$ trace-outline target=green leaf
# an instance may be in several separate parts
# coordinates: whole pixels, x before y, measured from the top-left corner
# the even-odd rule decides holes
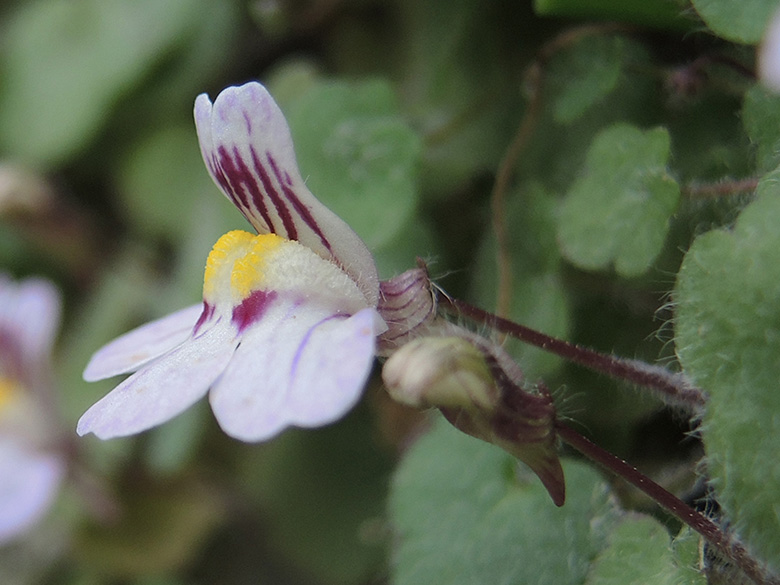
[[[581,0],[534,0],[534,7],[537,14],[545,16],[551,16],[592,20],[622,21],[668,29],[691,29],[691,23],[677,3],[667,0],[589,0],[585,3]]]
[[[756,148],[757,164],[759,170],[769,171],[780,163],[780,97],[759,85],[755,85],[745,95],[743,104],[742,117],[744,128]]]
[[[61,163],[85,145],[99,130],[115,101],[135,84],[173,48],[187,29],[192,15],[197,14],[195,0],[176,0],[168,2],[153,0],[39,0],[22,4],[5,25],[5,50],[0,63],[3,79],[0,95],[0,149],[21,158],[29,163],[49,166]]]
[[[669,219],[677,207],[679,196],[679,187],[666,169],[670,147],[669,135],[665,129],[660,128],[644,131],[626,124],[616,124],[598,134],[591,145],[581,178],[574,183],[562,204],[559,220],[558,234],[563,253],[571,262],[584,269],[591,270],[608,269],[612,264],[620,275],[628,277],[641,275],[649,268],[662,249],[669,226]]]
[[[761,39],[770,18],[780,4],[779,0],[741,0],[737,2],[730,0],[692,0],[693,6],[709,28],[717,35],[734,42],[749,44],[757,44]]]
[[[591,36],[583,39],[567,52],[569,58],[559,64],[557,74],[568,81],[563,90],[553,101],[553,115],[556,122],[565,124],[577,119],[591,106],[599,101],[616,87],[624,60],[627,54],[625,48],[626,42],[624,38],[615,36]]]
[[[388,279],[416,266],[416,261],[418,257],[429,263],[429,267],[433,276],[442,273],[445,269],[438,261],[441,255],[439,245],[430,226],[418,217],[413,217],[399,233],[391,240],[379,247],[372,250],[380,278]]]
[[[644,516],[625,518],[609,536],[609,546],[596,558],[585,585],[706,585],[706,579],[703,573],[698,573],[685,563],[682,567],[679,557],[670,545],[669,535],[664,526],[652,518]]]
[[[539,184],[527,184],[509,194],[505,217],[512,270],[510,319],[559,338],[567,338],[570,313],[568,300],[559,272],[561,258],[555,238],[555,221],[556,199]],[[495,311],[498,281],[495,237],[491,231],[479,250],[473,280],[473,293],[478,305]],[[551,373],[561,364],[559,357],[509,338],[506,347],[522,367],[529,379],[533,380]]]
[[[390,512],[399,539],[392,566],[394,585],[482,585],[486,583],[524,583],[565,585],[582,583],[591,561],[603,546],[615,516],[606,485],[595,471],[580,463],[569,461],[564,466],[567,482],[567,499],[565,507],[556,508],[538,479],[502,450],[460,433],[439,418],[431,431],[416,443],[397,470],[391,489]]]
[[[679,273],[674,297],[678,305],[675,323],[677,353],[686,374],[711,394],[702,426],[709,476],[730,527],[736,530],[748,547],[776,569],[780,568],[780,515],[776,496],[780,491],[780,468],[775,463],[780,447],[780,394],[777,389],[780,372],[780,279],[780,232],[777,228],[780,217],[780,173],[776,171],[764,178],[759,186],[759,198],[743,210],[733,230],[712,231],[696,239],[686,255]]]
[[[221,198],[221,195],[206,172],[193,124],[183,125],[173,125],[162,129],[146,137],[133,148],[124,159],[117,174],[119,191],[127,215],[141,228],[156,234],[166,234],[174,241],[181,239],[187,232],[190,224],[182,219],[190,216],[198,201],[205,197]],[[236,226],[240,228],[240,219],[236,214]]]
[[[413,214],[417,199],[417,173],[422,148],[419,136],[401,119],[391,86],[384,80],[356,82],[331,81],[312,84],[306,92],[288,106],[286,113],[293,135],[297,157],[304,177],[314,195],[341,217],[362,237],[369,247],[379,246],[396,236]]]
[[[359,408],[337,424],[314,430],[290,429],[274,441],[261,445],[252,445],[239,452],[239,467],[246,480],[245,488],[255,495],[263,515],[263,525],[274,554],[309,577],[302,582],[344,585],[366,583],[370,575],[378,570],[384,550],[384,533],[382,529],[382,516],[391,461],[370,438],[374,430],[365,410]]]
[[[136,575],[158,574],[178,568],[198,552],[198,546],[220,520],[224,512],[223,505],[212,489],[190,477],[185,479],[169,480],[161,484],[139,483],[129,486],[122,502],[122,515],[113,523],[92,524],[80,533],[74,544],[74,556],[88,571],[120,580]]]
[[[404,110],[426,139],[421,179],[426,193],[445,200],[477,174],[494,171],[520,119],[517,77],[506,72],[517,72],[517,63],[527,61],[529,48],[539,37],[538,27],[524,3],[503,4],[476,0],[429,0],[425,2],[403,0],[398,5],[406,43],[399,52],[402,57],[397,70]]]

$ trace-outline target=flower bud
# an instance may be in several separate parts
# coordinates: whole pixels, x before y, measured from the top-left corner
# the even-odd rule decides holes
[[[394,400],[416,408],[434,407],[492,411],[498,403],[499,395],[491,372],[482,352],[467,340],[457,337],[422,337],[405,344],[388,359],[383,368],[382,377],[390,395]]]

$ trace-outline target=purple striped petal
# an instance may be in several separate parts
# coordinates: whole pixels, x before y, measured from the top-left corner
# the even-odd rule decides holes
[[[274,304],[273,309],[247,331],[229,366],[210,393],[211,406],[220,425],[227,434],[244,441],[262,441],[275,435],[290,425],[312,427],[330,423],[345,414],[357,401],[372,367],[376,334],[385,327],[374,309],[364,309],[350,317],[333,313],[320,307],[287,302]]]
[[[102,439],[131,435],[149,429],[176,416],[204,396],[212,384],[224,370],[233,355],[238,342],[235,328],[224,321],[220,321],[147,365],[128,378],[88,410],[78,422],[77,431],[80,436],[90,432]]]
[[[86,367],[83,376],[86,381],[91,382],[134,371],[153,359],[162,355],[188,339],[203,310],[203,305],[199,304],[182,309],[162,318],[139,327],[113,340],[95,353]]]
[[[349,226],[314,197],[305,184],[299,172],[287,123],[280,109],[263,86],[255,81],[238,87],[229,87],[220,93],[213,104],[205,93],[197,97],[195,104],[195,119],[203,157],[210,174],[223,193],[235,204],[259,233],[274,233],[291,240],[296,240],[313,250],[319,255],[340,265],[359,286],[370,305],[375,306],[378,298],[378,277],[372,256],[362,241]]]
[[[0,545],[24,533],[40,520],[49,509],[55,498],[65,472],[64,460],[56,454],[38,452],[20,442],[7,438],[0,438]]]

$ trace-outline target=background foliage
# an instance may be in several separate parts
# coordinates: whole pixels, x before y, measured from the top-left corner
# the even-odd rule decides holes
[[[81,382],[80,372],[93,351],[127,328],[199,300],[205,256],[220,234],[247,224],[213,186],[200,159],[191,113],[194,96],[255,78],[265,82],[289,118],[302,171],[314,193],[355,228],[375,253],[382,277],[391,277],[425,257],[437,282],[450,293],[557,336],[617,354],[681,369],[711,395],[700,426],[643,393],[511,341],[507,345],[532,379],[543,376],[571,424],[735,531],[754,555],[780,572],[780,403],[780,254],[779,229],[780,99],[755,83],[755,47],[778,0],[223,0],[16,0],[0,6],[0,267],[17,276],[40,274],[55,280],[65,295],[67,312],[56,354],[61,422],[69,434],[80,414],[113,384]],[[141,437],[103,442],[91,437],[73,442],[70,481],[44,524],[0,552],[2,583],[177,585],[182,584],[555,583],[589,584],[738,582],[740,575],[650,502],[564,451],[568,502],[555,509],[538,481],[501,450],[466,437],[436,419],[393,405],[374,379],[360,406],[343,421],[318,431],[291,430],[266,445],[243,445],[222,436],[203,404]],[[500,250],[511,269],[500,279],[495,258]],[[490,200],[502,203],[498,231]]]

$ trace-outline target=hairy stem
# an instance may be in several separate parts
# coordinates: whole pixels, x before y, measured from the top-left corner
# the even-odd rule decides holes
[[[502,318],[464,302],[439,294],[439,306],[444,309],[484,324],[497,330],[592,370],[654,390],[667,404],[684,407],[695,412],[701,409],[706,403],[706,397],[702,390],[691,385],[682,374],[672,372],[662,367],[652,365],[638,360],[626,359],[588,349],[576,345]]]
[[[690,507],[677,497],[621,459],[598,446],[565,424],[557,421],[555,425],[558,436],[572,447],[587,457],[623,479],[643,492],[685,524],[705,538],[709,544],[726,556],[758,585],[780,585],[780,580],[771,574],[737,542],[708,517]]]
[[[689,198],[713,198],[729,196],[744,193],[749,193],[753,191],[757,188],[759,182],[759,178],[747,178],[736,180],[725,180],[714,183],[692,183],[682,188],[683,195]]]

